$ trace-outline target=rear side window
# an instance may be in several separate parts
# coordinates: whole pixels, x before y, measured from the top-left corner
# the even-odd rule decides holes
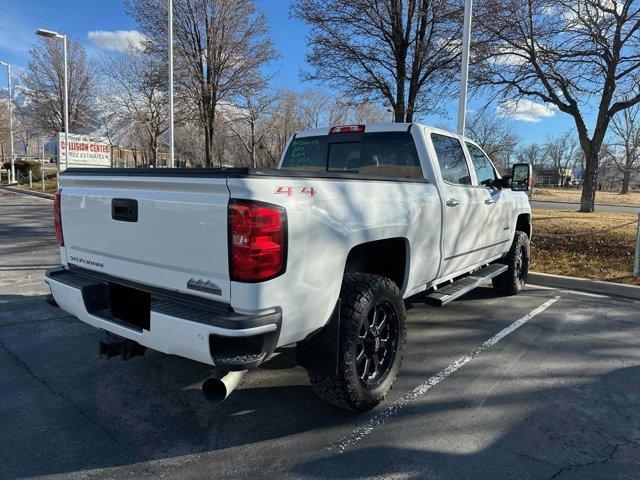
[[[294,169],[316,171],[326,171],[327,148],[328,148],[327,136],[316,136],[312,137],[294,138],[290,143],[283,160],[282,169]]]
[[[442,176],[445,181],[454,184],[471,185],[471,178],[463,149],[458,139],[443,135],[435,134],[431,134],[431,138],[435,149]]]
[[[493,185],[493,181],[497,178],[493,166],[488,158],[481,149],[474,145],[467,142],[466,144],[470,154],[477,178],[478,184],[489,187]]]
[[[304,137],[292,141],[285,155],[282,165],[282,169],[293,169],[338,172],[387,177],[410,178],[424,178],[413,138],[409,132],[377,132],[360,134],[344,134],[313,137]]]

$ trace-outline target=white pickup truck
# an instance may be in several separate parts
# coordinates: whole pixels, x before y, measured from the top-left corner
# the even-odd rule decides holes
[[[298,344],[298,363],[307,368],[312,388],[324,399],[349,410],[366,411],[381,402],[395,380],[402,360],[406,336],[404,299],[422,292],[426,300],[441,306],[490,279],[499,294],[516,294],[523,289],[528,270],[531,212],[527,194],[531,168],[525,164],[514,165],[512,179],[501,178],[487,156],[473,141],[445,131],[416,124],[352,125],[297,132],[290,140],[278,169],[70,169],[62,173],[53,211],[62,264],[45,275],[56,304],[82,321],[111,333],[111,341],[100,343],[102,356],[142,354],[146,347],[213,365],[215,374],[202,385],[207,398],[223,399],[241,379],[244,372],[262,364],[277,348]]]

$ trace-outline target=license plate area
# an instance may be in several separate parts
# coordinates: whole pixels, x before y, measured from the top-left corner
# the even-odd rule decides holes
[[[113,320],[139,329],[150,330],[150,319],[151,295],[147,292],[118,284],[110,283],[108,284],[110,316]]]

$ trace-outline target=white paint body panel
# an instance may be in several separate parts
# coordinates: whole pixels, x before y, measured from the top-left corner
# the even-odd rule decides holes
[[[278,346],[300,341],[326,324],[337,301],[348,255],[353,247],[366,242],[391,238],[403,238],[407,257],[402,293],[407,297],[495,260],[508,251],[515,231],[517,215],[531,212],[526,194],[475,186],[451,187],[442,182],[429,134],[440,130],[414,124],[411,129],[426,181],[405,181],[275,176],[252,176],[223,178],[126,176],[62,176],[62,222],[66,245],[62,250],[62,258],[72,265],[71,256],[93,259],[103,263],[103,267],[84,265],[80,266],[144,284],[222,301],[239,313],[256,314],[281,310],[282,320]],[[227,233],[227,207],[229,198],[259,200],[286,208],[288,227],[288,244],[286,270],[282,275],[266,282],[252,283],[231,282],[229,277]],[[80,298],[58,286],[54,290],[54,295],[63,308],[89,323],[160,350],[211,363],[198,342],[194,342],[192,354],[188,353],[188,342],[175,344],[182,336],[178,330],[191,331],[192,326],[179,322],[175,328],[166,327],[167,318],[152,318],[153,335],[173,335],[175,340],[139,338],[121,327],[88,314]],[[112,198],[134,198],[139,203],[139,222],[131,223],[111,220],[110,204]],[[185,282],[194,277],[212,280],[222,289],[221,296],[188,290]],[[283,195],[275,193],[278,186],[303,186],[313,188],[315,195]],[[366,132],[407,130],[408,124],[367,125]],[[457,208],[446,207],[445,202],[453,194],[464,200]],[[328,128],[296,134],[302,136],[327,134]],[[487,198],[496,198],[496,204],[484,204]],[[497,226],[506,226],[510,229],[495,232]]]
[[[162,178],[126,176],[97,177],[64,177],[61,182],[62,192],[62,222],[68,263],[149,285],[192,294],[201,294],[185,287],[190,278],[206,278],[216,283],[222,291],[221,300],[230,301],[227,249],[227,205],[229,196],[225,178]],[[112,220],[111,203],[113,198],[135,199],[138,203],[138,222]],[[102,261],[103,268],[71,259],[72,256],[87,260]]]

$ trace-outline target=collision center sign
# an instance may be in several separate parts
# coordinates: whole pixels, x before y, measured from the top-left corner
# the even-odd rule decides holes
[[[58,133],[58,156],[60,169],[79,167],[111,167],[111,148],[108,142],[105,138],[85,135],[71,134],[68,135],[69,145],[67,162],[65,162],[65,133]]]

